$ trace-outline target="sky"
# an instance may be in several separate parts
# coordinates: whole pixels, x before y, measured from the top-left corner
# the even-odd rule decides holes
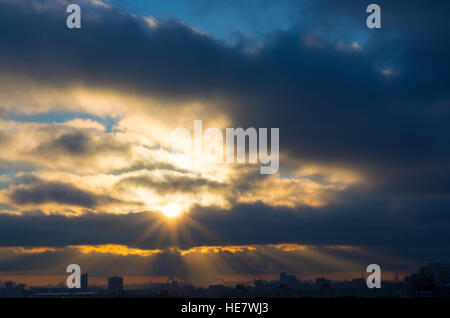
[[[151,1],[140,0],[134,1],[119,1],[111,1],[116,7],[127,12],[155,18],[159,21],[169,21],[173,19],[182,22],[223,42],[230,45],[242,44],[244,42],[253,44],[264,41],[264,35],[278,30],[287,30],[300,20],[304,3],[292,0],[273,1],[269,0],[251,1],[239,1],[235,0],[221,1],[187,0]]]
[[[0,0],[0,255],[0,280],[12,279],[30,284],[59,283],[68,264],[76,263],[92,277],[124,276],[133,282],[172,277],[200,286],[235,279],[277,276],[283,270],[309,280],[319,275],[342,280],[361,276],[368,264],[379,264],[386,279],[412,272],[427,262],[449,262],[450,242],[450,82],[448,1],[377,1],[382,10],[382,29],[367,29],[366,24],[368,1],[294,0],[202,1],[175,0],[163,1],[88,0],[76,1],[82,9],[82,29],[67,29],[66,24],[68,0]],[[227,127],[279,128],[280,166],[276,174],[260,174],[260,164],[192,162],[173,151],[172,131],[179,126],[194,130],[194,120],[202,120],[204,129],[214,127],[224,132]]]

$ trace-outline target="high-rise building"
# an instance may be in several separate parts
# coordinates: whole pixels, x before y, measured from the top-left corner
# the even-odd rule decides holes
[[[123,289],[123,277],[119,277],[116,276],[108,278],[108,290],[113,293],[120,293]]]
[[[420,296],[441,295],[443,294],[448,295],[450,292],[450,282],[449,280],[450,264],[444,263],[431,263],[421,267],[419,273],[414,273],[409,276],[405,277],[405,281],[406,291],[407,296]]]
[[[449,286],[450,284],[449,276],[450,268],[450,264],[442,263],[430,263],[420,268],[420,272],[431,277],[432,277],[435,286],[438,287],[445,286]]]
[[[83,273],[81,276],[81,289],[86,290],[88,289],[88,273]]]

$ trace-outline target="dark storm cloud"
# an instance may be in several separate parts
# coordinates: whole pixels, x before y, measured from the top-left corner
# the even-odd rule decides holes
[[[236,245],[293,243],[307,245],[346,245],[363,246],[378,252],[423,261],[446,258],[450,241],[449,227],[450,219],[448,212],[450,201],[439,202],[416,200],[403,200],[385,202],[384,198],[367,197],[356,203],[338,205],[326,208],[304,208],[297,210],[268,207],[260,204],[252,205],[237,205],[230,211],[207,208],[196,208],[181,220],[181,228],[170,230],[163,216],[159,213],[147,212],[118,215],[108,214],[86,214],[79,217],[68,217],[61,215],[45,215],[37,213],[18,215],[0,215],[0,246],[52,246],[110,244],[121,244],[144,249],[166,248],[174,245],[184,249],[205,245]],[[352,196],[360,196],[359,192],[347,194],[350,200]],[[173,231],[177,231],[178,235],[173,236]]]
[[[98,136],[84,132],[75,131],[65,133],[51,140],[42,143],[32,152],[39,156],[54,156],[57,154],[64,154],[79,157],[87,157],[100,154],[109,153],[113,153],[128,154],[130,150],[130,145],[122,144],[115,140],[112,135],[108,135]]]
[[[9,194],[11,201],[18,205],[20,205],[54,203],[79,206],[89,208],[94,208],[100,205],[105,204],[120,203],[121,201],[105,195],[98,195],[78,188],[70,184],[59,182],[49,182],[40,180],[35,178],[31,178],[28,183],[32,183],[30,186],[18,188],[14,188]]]
[[[89,141],[86,135],[78,132],[77,133],[67,134],[63,135],[53,142],[52,142],[51,146],[53,146],[56,148],[60,148],[70,153],[75,154],[81,154],[89,152],[89,146],[88,148]]]
[[[207,189],[211,191],[225,189],[226,185],[218,182],[199,177],[186,176],[166,175],[161,179],[148,176],[135,176],[123,178],[118,182],[118,186],[125,185],[131,185],[151,188],[158,192],[163,194],[177,192],[190,192],[194,193],[202,189]]]
[[[161,170],[168,170],[183,173],[188,173],[189,171],[185,169],[182,169],[173,165],[173,164],[162,162],[150,163],[143,161],[137,161],[128,167],[111,171],[110,173],[117,175],[118,175],[134,171],[144,170],[148,171]]]

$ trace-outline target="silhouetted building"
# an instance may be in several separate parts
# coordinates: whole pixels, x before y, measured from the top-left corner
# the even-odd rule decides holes
[[[86,290],[88,289],[88,273],[85,273],[81,275],[81,289]]]
[[[123,277],[119,277],[116,276],[108,278],[108,290],[111,292],[116,294],[121,292],[122,290],[123,292]]]
[[[323,277],[320,277],[315,279],[315,285],[319,288],[326,288],[330,287],[331,283],[331,280],[327,279]]]
[[[352,287],[353,288],[357,289],[358,288],[363,288],[367,286],[366,284],[366,280],[362,278],[355,278],[357,279],[352,279],[350,283]]]
[[[2,297],[9,298],[21,298],[25,297],[25,285],[23,284],[15,284],[14,282],[8,281],[6,282],[5,283],[5,288],[3,292],[4,293],[0,293]]]
[[[433,294],[435,290],[433,279],[432,277],[423,273],[414,273],[409,276],[405,277],[406,295],[415,297],[418,296],[424,296]]]
[[[421,267],[419,273],[415,273],[405,278],[406,295],[415,297],[420,296],[446,296],[450,295],[450,287],[449,274],[450,264],[442,263],[431,263]]]
[[[432,278],[435,287],[440,287],[447,286],[450,284],[449,280],[449,276],[450,264],[438,263],[431,263],[421,267],[420,272]]]

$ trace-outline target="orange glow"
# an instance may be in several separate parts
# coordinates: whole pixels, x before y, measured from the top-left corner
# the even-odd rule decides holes
[[[229,252],[233,253],[249,251],[255,251],[257,247],[251,246],[202,246],[198,247],[194,247],[190,249],[186,250],[180,250],[180,254],[183,255],[181,256],[193,253],[198,253],[202,254],[213,253]]]
[[[146,250],[134,248],[130,248],[123,245],[107,244],[105,245],[98,245],[92,246],[86,245],[72,246],[68,246],[71,248],[75,248],[80,250],[82,254],[95,253],[109,254],[125,256],[130,255],[136,255],[144,257],[150,256],[156,254],[163,252],[159,249],[151,250]]]

